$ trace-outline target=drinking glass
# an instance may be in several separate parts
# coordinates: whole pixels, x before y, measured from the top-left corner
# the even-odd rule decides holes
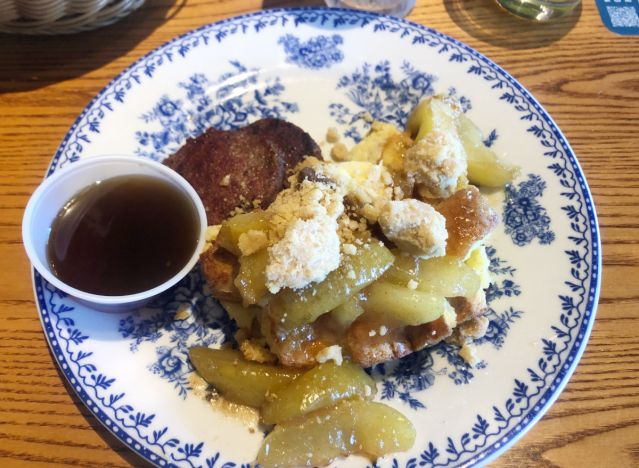
[[[544,21],[569,16],[577,5],[582,1],[580,0],[496,0],[500,6],[514,15],[527,19],[539,21]]]
[[[364,10],[370,11],[402,18],[408,14],[414,7],[416,0],[325,0],[327,5],[331,7]]]

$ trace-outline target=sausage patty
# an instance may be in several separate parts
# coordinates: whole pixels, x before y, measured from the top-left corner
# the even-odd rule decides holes
[[[189,138],[179,150],[164,161],[164,164],[177,172],[191,184],[201,198],[207,212],[208,225],[216,225],[227,219],[232,211],[239,206],[252,206],[253,202],[259,200],[261,209],[267,208],[285,186],[287,174],[308,156],[314,156],[321,159],[321,151],[313,139],[299,127],[277,118],[266,118],[234,131],[221,131],[211,128],[196,138]],[[228,186],[225,182],[228,175]]]

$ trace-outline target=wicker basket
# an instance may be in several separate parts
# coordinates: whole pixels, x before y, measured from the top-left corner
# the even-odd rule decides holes
[[[31,34],[70,34],[93,29],[113,23],[141,6],[145,0],[0,0],[0,31],[12,33]]]

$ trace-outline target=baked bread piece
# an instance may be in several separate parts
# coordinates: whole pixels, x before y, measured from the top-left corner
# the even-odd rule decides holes
[[[364,314],[352,324],[347,333],[346,340],[350,356],[354,363],[364,368],[403,357],[413,352],[414,350],[409,339],[407,332],[408,327],[396,327],[389,329],[383,328],[382,324],[369,321]]]
[[[446,254],[455,256],[461,259],[466,259],[477,243],[488,236],[498,225],[500,221],[499,217],[488,203],[482,196],[477,188],[471,185],[456,192],[451,196],[445,199],[434,208],[446,219],[446,228],[448,235],[446,250]]]
[[[203,272],[212,295],[212,296],[218,300],[242,303],[242,298],[238,289],[235,285],[234,281],[239,271],[240,265],[236,256],[219,246],[214,240],[210,247],[200,255],[200,260]]]
[[[454,309],[457,315],[457,323],[461,323],[484,315],[488,310],[486,299],[486,294],[484,290],[480,289],[472,298],[460,297],[448,298],[449,303]]]
[[[278,358],[281,364],[290,367],[311,367],[317,364],[317,355],[324,349],[337,344],[342,336],[330,320],[329,314],[322,315],[314,322],[284,333],[277,333],[275,325],[267,315],[263,314],[261,318],[261,331],[270,349]]]

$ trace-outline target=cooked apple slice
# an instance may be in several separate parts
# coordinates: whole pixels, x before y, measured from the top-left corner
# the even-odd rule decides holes
[[[270,229],[270,223],[264,211],[257,210],[252,212],[238,215],[228,219],[223,222],[216,240],[220,246],[240,257],[241,253],[238,245],[240,236],[252,230],[266,232]]]
[[[315,367],[269,398],[262,408],[262,421],[267,424],[275,424],[324,407],[332,406],[345,399],[351,399],[359,397],[371,400],[377,391],[374,380],[359,367],[345,360],[340,366],[330,360]]]
[[[189,358],[196,369],[205,380],[216,388],[222,396],[231,401],[253,407],[260,408],[266,401],[266,394],[275,393],[302,375],[303,371],[292,368],[287,368],[257,363],[253,361],[247,361],[239,351],[211,349],[206,347],[194,347],[189,350]]]
[[[277,425],[264,441],[258,453],[257,463],[264,468],[290,468],[304,466],[327,466],[336,458],[354,453],[360,453],[375,459],[394,452],[400,452],[408,450],[414,445],[416,432],[411,422],[399,412],[384,404],[358,400],[346,400],[334,406],[307,413],[303,417],[286,421]]]
[[[350,298],[382,275],[395,259],[392,253],[380,242],[374,239],[369,239],[360,247],[357,255],[345,255],[339,268],[329,273],[323,282],[313,283],[302,289],[296,290],[287,288],[280,291],[268,304],[264,310],[272,319],[275,325],[283,329],[290,330],[315,321],[319,316],[332,310],[350,299]]]
[[[468,174],[468,179],[471,184],[487,187],[497,188],[506,186],[519,176],[521,172],[521,167],[499,158],[494,152],[483,143],[483,137],[480,131],[470,119],[464,114],[460,114],[459,119],[459,128],[462,144],[467,154]]]

